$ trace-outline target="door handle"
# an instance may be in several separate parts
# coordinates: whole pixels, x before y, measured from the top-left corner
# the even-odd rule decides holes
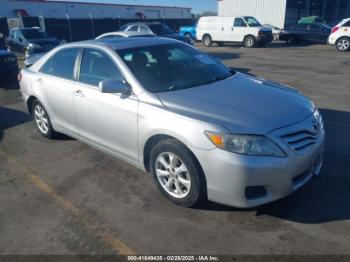
[[[74,92],[74,95],[80,97],[84,97],[84,95],[82,91],[80,90],[78,90]]]

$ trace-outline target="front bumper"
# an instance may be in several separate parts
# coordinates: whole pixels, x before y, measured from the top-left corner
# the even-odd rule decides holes
[[[241,155],[228,152],[220,149],[216,149],[208,151],[191,148],[198,159],[206,176],[208,199],[214,202],[242,208],[247,208],[262,205],[284,197],[292,193],[307,183],[314,175],[318,175],[322,166],[325,138],[325,133],[323,128],[316,143],[309,147],[307,151],[302,154],[296,153],[286,144],[277,137],[278,133],[287,130],[279,130],[269,135],[269,137],[279,144],[286,153],[288,157],[279,158],[275,157],[253,156]],[[251,197],[248,193],[255,190],[258,194],[257,197]],[[303,125],[303,122],[297,125]]]
[[[264,44],[269,43],[273,41],[273,36],[272,34],[270,35],[265,35],[264,37],[264,35],[256,37],[256,42],[259,44]]]
[[[337,40],[337,38],[331,35],[332,36],[329,36],[328,40],[328,44],[332,45],[336,45],[335,44]]]

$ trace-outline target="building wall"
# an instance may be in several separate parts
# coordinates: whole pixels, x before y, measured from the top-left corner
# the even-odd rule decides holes
[[[181,18],[186,19],[191,18],[191,8],[173,7],[150,6],[132,5],[118,5],[98,4],[82,3],[46,1],[18,0],[0,0],[0,17],[7,17],[11,18],[16,16],[15,10],[25,10],[29,16],[43,16],[46,18],[65,18],[68,12],[69,18],[87,18],[91,15],[95,18],[118,18],[125,19],[140,18],[136,13],[143,13],[147,18],[154,19],[162,18],[177,19]]]
[[[283,28],[284,26],[286,6],[286,0],[218,0],[218,16],[235,16],[244,15],[253,16],[259,20],[263,24],[270,24],[279,27]]]

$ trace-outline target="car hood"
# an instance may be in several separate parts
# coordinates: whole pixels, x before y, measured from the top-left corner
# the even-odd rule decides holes
[[[14,54],[8,51],[1,49],[0,50],[0,56],[14,56]]]
[[[60,41],[58,39],[54,38],[46,38],[42,39],[32,39],[28,40],[29,43],[40,44],[38,45],[49,44],[53,44],[58,45]]]
[[[280,128],[302,121],[312,114],[315,110],[314,105],[310,100],[293,89],[286,86],[269,81],[252,77],[239,73],[227,79],[207,85],[181,90],[163,93],[158,94],[161,101],[169,110],[182,115],[199,120],[223,126],[232,133],[249,134],[266,134],[275,129]]]

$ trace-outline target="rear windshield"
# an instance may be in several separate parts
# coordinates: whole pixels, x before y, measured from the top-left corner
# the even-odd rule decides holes
[[[156,35],[173,34],[175,33],[171,28],[166,25],[160,24],[156,24],[152,25],[149,25],[149,26],[153,33],[158,34]]]

